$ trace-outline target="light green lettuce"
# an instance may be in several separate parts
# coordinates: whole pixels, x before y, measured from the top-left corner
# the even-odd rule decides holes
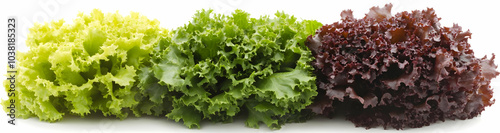
[[[29,48],[28,52],[18,54],[18,70],[16,87],[17,91],[16,97],[9,97],[16,100],[16,116],[24,118],[36,116],[41,120],[53,122],[62,119],[64,114],[73,114],[81,116],[96,112],[102,112],[105,116],[113,115],[123,119],[136,107],[139,102],[134,98],[138,91],[136,87],[139,69],[144,64],[148,64],[150,59],[149,55],[158,42],[158,38],[169,35],[165,29],[160,28],[158,20],[150,20],[145,17],[133,12],[128,16],[122,16],[117,13],[105,14],[95,8],[88,16],[80,12],[72,24],[65,24],[64,20],[55,21],[43,24],[36,24],[30,30],[26,43]],[[2,103],[8,105],[8,100]],[[3,83],[7,87],[7,80]]]
[[[304,44],[306,37],[316,32],[314,31],[322,25],[318,22],[309,20],[299,21],[294,17],[278,11],[274,17],[264,16],[257,18],[250,18],[249,14],[238,9],[232,14],[227,16],[212,13],[212,10],[201,10],[196,13],[192,21],[173,31],[172,35],[161,39],[153,54],[151,66],[142,68],[139,77],[140,82],[139,86],[142,98],[139,109],[144,113],[158,115],[167,113],[167,117],[176,121],[182,120],[189,128],[200,127],[199,122],[205,119],[217,122],[231,122],[233,117],[239,114],[247,115],[246,126],[258,128],[260,123],[264,123],[269,127],[274,129],[279,128],[286,121],[299,121],[285,119],[302,117],[289,114],[297,114],[312,102],[312,98],[317,95],[315,83],[316,79],[312,72],[313,68],[310,63],[313,59],[310,52]]]

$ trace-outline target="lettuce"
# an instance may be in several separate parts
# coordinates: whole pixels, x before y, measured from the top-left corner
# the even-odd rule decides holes
[[[345,115],[346,119],[351,121],[358,127],[372,128],[380,126],[397,129],[412,128],[418,128],[449,119],[470,119],[477,116],[495,101],[492,97],[493,91],[490,85],[492,79],[500,74],[494,62],[495,54],[489,59],[476,57],[468,41],[471,37],[471,32],[462,30],[460,26],[455,24],[451,27],[440,27],[440,18],[435,14],[435,10],[431,8],[424,10],[405,11],[391,15],[392,4],[388,4],[383,7],[372,7],[365,17],[360,19],[354,18],[351,10],[346,10],[341,13],[342,20],[334,23],[325,25],[318,30],[316,35],[310,35],[305,43],[311,50],[315,58],[313,65],[316,69],[315,73],[318,77],[318,97],[312,105],[308,107],[315,113],[329,116],[338,115]]]
[[[159,38],[169,34],[165,29],[160,28],[158,20],[150,20],[145,17],[133,12],[128,16],[122,16],[117,13],[103,14],[100,10],[94,9],[90,15],[79,14],[72,24],[65,24],[64,20],[55,21],[43,24],[36,24],[31,28],[26,43],[30,48],[28,52],[18,54],[17,95],[10,98],[16,101],[15,105],[17,109],[16,113],[18,117],[26,118],[36,116],[41,120],[52,122],[59,120],[66,114],[73,114],[83,116],[93,112],[102,112],[105,116],[113,115],[123,119],[128,116],[129,111],[137,106],[138,102],[134,96],[139,92],[136,88],[139,69],[143,64],[148,64],[150,59],[149,55],[157,43]],[[10,103],[3,101],[4,107]],[[8,88],[7,80],[3,84]]]
[[[161,115],[165,114],[168,118],[178,121],[182,120],[189,128],[200,127],[200,120],[210,120],[216,122],[231,122],[233,117],[238,114],[247,115],[246,125],[257,129],[260,123],[265,123],[269,128],[278,129],[285,122],[304,118],[299,116],[300,111],[312,103],[312,98],[317,95],[315,81],[316,79],[312,72],[314,68],[309,64],[313,59],[311,53],[304,44],[308,35],[314,34],[316,29],[322,25],[318,22],[309,20],[299,21],[294,17],[278,11],[275,18],[264,16],[257,18],[250,18],[250,14],[239,10],[227,16],[212,13],[212,10],[201,10],[196,13],[191,22],[173,31],[172,35],[162,38],[153,53],[150,66],[143,67],[139,75],[140,103],[138,108],[139,112],[146,114]]]

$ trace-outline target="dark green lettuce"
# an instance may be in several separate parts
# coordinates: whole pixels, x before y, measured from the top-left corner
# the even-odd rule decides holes
[[[233,117],[239,114],[247,115],[246,125],[257,129],[260,123],[265,123],[269,128],[277,129],[286,121],[299,121],[284,119],[304,118],[299,116],[294,116],[289,114],[299,114],[301,110],[312,103],[312,98],[317,95],[315,81],[316,79],[312,72],[314,68],[309,64],[313,59],[311,53],[304,44],[308,35],[314,34],[316,29],[322,25],[318,22],[309,20],[299,21],[294,17],[278,11],[273,18],[263,16],[259,18],[250,18],[250,14],[239,10],[227,16],[212,13],[212,10],[201,10],[196,13],[192,21],[173,31],[171,35],[160,40],[151,59],[152,65],[141,69],[142,74],[139,74],[139,87],[142,95],[137,96],[141,102],[137,110],[145,114],[164,115],[176,121],[182,120],[189,128],[198,127],[201,120],[210,120],[216,122],[231,122]]]

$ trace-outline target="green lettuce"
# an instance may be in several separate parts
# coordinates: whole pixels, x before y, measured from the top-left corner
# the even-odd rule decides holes
[[[166,114],[168,118],[178,121],[182,120],[189,128],[200,127],[200,120],[210,120],[216,122],[231,122],[233,117],[239,114],[247,115],[246,125],[257,129],[260,123],[265,123],[269,128],[278,129],[285,121],[300,121],[287,119],[303,118],[292,114],[300,114],[301,110],[312,103],[312,98],[317,95],[315,82],[316,78],[312,73],[313,67],[309,64],[313,59],[309,50],[304,44],[307,36],[315,33],[315,30],[321,26],[319,22],[308,20],[299,21],[294,17],[278,11],[273,18],[263,16],[259,18],[251,18],[249,14],[238,9],[230,15],[213,14],[211,10],[201,10],[196,13],[191,22],[174,30],[171,35],[161,39],[153,52],[150,66],[141,68],[141,74],[139,74],[140,103],[137,109],[139,113],[158,115]]]
[[[65,24],[64,20],[55,21],[43,24],[36,24],[31,29],[25,44],[30,48],[28,52],[18,54],[18,70],[16,87],[17,91],[16,97],[9,97],[16,101],[16,116],[24,118],[36,116],[41,120],[52,122],[62,119],[64,114],[72,114],[82,116],[95,112],[101,112],[106,116],[113,115],[123,119],[129,115],[130,110],[134,111],[139,101],[134,97],[139,91],[137,87],[139,67],[149,63],[150,57],[149,55],[157,44],[160,37],[169,35],[165,29],[160,28],[158,20],[151,20],[134,12],[127,16],[122,16],[117,13],[105,14],[95,8],[89,15],[79,14],[72,24]],[[4,107],[9,104],[8,100],[3,102]],[[6,80],[4,84],[6,89],[8,84]]]

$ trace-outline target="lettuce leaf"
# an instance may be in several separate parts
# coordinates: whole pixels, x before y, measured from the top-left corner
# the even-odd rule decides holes
[[[139,67],[150,61],[149,55],[157,44],[160,37],[169,35],[165,29],[160,28],[158,20],[150,20],[145,17],[133,12],[128,16],[122,16],[117,13],[105,14],[95,8],[88,16],[80,12],[72,24],[66,24],[64,20],[55,21],[43,24],[36,24],[30,30],[26,43],[29,48],[28,52],[18,54],[17,92],[16,97],[9,97],[16,100],[16,116],[24,118],[36,116],[41,120],[52,122],[62,119],[65,114],[72,114],[84,116],[92,112],[101,112],[106,116],[113,115],[123,119],[128,115],[129,110],[135,110],[139,101],[134,97],[138,92],[137,88]],[[8,105],[8,100],[2,103]],[[3,85],[8,85],[6,80]]]
[[[231,122],[233,117],[240,114],[249,116],[245,124],[250,127],[258,128],[261,122],[271,128],[278,129],[286,121],[300,121],[298,120],[284,120],[288,118],[305,118],[300,116],[288,117],[292,114],[298,113],[312,102],[312,98],[317,95],[315,81],[316,79],[312,72],[313,68],[309,63],[314,59],[304,43],[307,36],[315,33],[315,30],[321,26],[319,22],[309,20],[299,21],[294,17],[278,11],[273,18],[263,16],[259,18],[250,18],[250,14],[238,9],[230,15],[213,14],[211,10],[201,10],[195,14],[192,21],[185,25],[174,30],[171,36],[162,38],[153,53],[151,60],[152,64],[144,68],[143,74],[139,74],[140,81],[139,86],[144,102],[150,105],[143,113],[160,115],[166,113],[167,117],[176,121],[182,120],[187,127],[191,128],[195,127],[200,128],[200,120],[210,120],[216,122]],[[152,107],[162,106],[166,108],[156,113]]]
[[[362,127],[371,128],[380,126],[397,129],[418,128],[449,119],[470,119],[477,116],[495,101],[492,97],[493,91],[490,85],[492,79],[500,74],[496,69],[494,62],[495,54],[489,59],[485,57],[479,58],[475,57],[471,45],[468,41],[471,37],[471,32],[462,30],[460,26],[455,24],[451,27],[442,27],[434,9],[430,8],[423,10],[405,11],[391,15],[392,4],[387,4],[383,7],[372,7],[365,17],[360,19],[354,18],[351,10],[346,10],[341,13],[341,21],[325,25],[318,30],[316,35],[309,36],[306,43],[316,59],[313,63],[318,80],[318,97],[313,105],[309,107],[314,113],[330,116],[337,115],[345,115],[346,119],[352,121],[356,127]]]

